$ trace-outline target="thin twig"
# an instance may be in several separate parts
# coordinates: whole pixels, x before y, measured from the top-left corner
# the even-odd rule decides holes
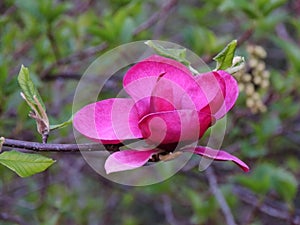
[[[85,49],[79,52],[77,52],[64,58],[62,58],[58,60],[47,68],[45,70],[42,75],[42,77],[44,77],[51,73],[49,72],[56,67],[60,65],[68,64],[75,61],[79,61],[85,58],[91,57],[105,50],[110,46],[107,42],[102,42],[102,43],[96,46]],[[133,36],[135,36],[154,25],[154,24],[158,22],[162,15],[163,15],[170,10],[171,10],[178,0],[171,0],[165,4],[158,12],[154,14],[146,21],[136,28],[134,32],[133,31]]]
[[[241,46],[244,43],[250,39],[254,32],[254,28],[252,27],[248,29],[238,38],[237,42],[237,46]],[[209,63],[213,61],[213,59],[214,55],[207,55],[203,57],[203,61],[206,63]]]
[[[250,38],[253,34],[254,32],[254,28],[252,27],[248,29],[238,38],[237,43],[237,45],[240,46],[245,42],[250,39]]]
[[[162,196],[163,200],[163,207],[166,219],[168,223],[173,225],[177,225],[178,223],[174,215],[172,208],[172,204],[169,196],[165,195]]]
[[[61,80],[59,79],[64,80],[79,80],[83,77],[82,76],[81,74],[73,73],[60,73],[56,74],[49,74],[45,75],[42,79],[44,81],[50,81]]]
[[[218,186],[217,179],[212,167],[208,167],[205,172],[209,183],[210,188],[216,199],[217,200],[224,215],[227,225],[236,225],[234,218],[230,209],[223,195]]]
[[[134,30],[133,35],[134,36],[138,35],[138,34],[154,25],[156,23],[164,16],[176,5],[177,1],[178,0],[170,0],[170,1],[166,3],[166,4],[162,6],[161,10],[153,14],[152,15],[149,19],[140,25]]]
[[[24,141],[12,139],[5,138],[5,140],[3,144],[3,149],[4,147],[13,148],[27,150],[40,152],[69,152],[90,151],[104,151],[108,149],[110,151],[117,151],[120,146],[121,145],[113,145],[105,146],[99,143],[74,144],[50,144],[35,142]]]
[[[1,212],[0,215],[0,220],[8,222],[11,222],[15,224],[24,225],[28,225],[28,223],[22,220],[21,219],[21,218],[16,216],[10,215],[7,213]]]
[[[300,210],[294,210],[294,211],[293,215],[287,205],[267,198],[266,197],[262,204],[261,202],[260,204],[260,200],[254,193],[247,189],[242,187],[236,186],[235,185],[232,192],[236,195],[244,202],[255,207],[261,212],[275,218],[282,220],[284,220],[293,225],[300,225]]]
[[[50,43],[51,47],[52,50],[56,61],[60,58],[60,54],[59,49],[57,45],[55,37],[53,33],[52,24],[48,24],[47,31],[47,33],[46,34]]]

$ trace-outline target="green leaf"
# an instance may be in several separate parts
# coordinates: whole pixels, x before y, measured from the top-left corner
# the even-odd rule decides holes
[[[21,95],[30,107],[33,112],[30,112],[29,116],[35,119],[37,125],[37,129],[40,134],[43,135],[43,139],[49,132],[49,122],[48,117],[46,113],[46,109],[44,104],[40,96],[38,91],[30,77],[28,69],[22,65],[18,76],[18,81],[20,86],[22,90]]]
[[[59,124],[54,125],[50,125],[50,130],[53,130],[63,128],[67,126],[72,123],[73,117],[72,115],[70,118],[71,119],[69,119],[66,121]]]
[[[43,171],[45,170],[52,165],[55,161],[55,160],[46,157],[41,155],[28,153],[23,153],[16,151],[8,151],[1,154],[0,155],[0,163],[18,174],[21,177],[27,177]]]
[[[288,202],[292,202],[297,192],[297,188],[298,184],[296,179],[294,175],[288,171],[282,168],[276,168],[275,167],[272,181],[273,187],[276,191],[284,200]]]
[[[18,82],[26,98],[31,104],[36,105],[36,100],[35,102],[34,97],[35,95],[37,99],[45,111],[45,106],[40,95],[31,78],[29,74],[29,69],[22,65],[18,76]]]
[[[179,49],[169,48],[165,48],[162,46],[150,40],[149,40],[145,42],[145,44],[154,49],[159,55],[169,58],[173,59],[183,64],[189,68],[191,72],[192,72],[195,74],[199,74],[199,72],[192,67],[190,62],[186,59],[186,50],[185,48]]]
[[[276,9],[281,6],[287,2],[286,0],[272,0],[270,1],[263,1],[264,4],[263,7],[261,7],[262,10],[264,15],[266,16],[272,12]]]
[[[224,49],[213,58],[217,63],[215,70],[224,70],[232,66],[232,62],[234,57],[234,55],[237,45],[237,40],[234,40],[228,44]]]

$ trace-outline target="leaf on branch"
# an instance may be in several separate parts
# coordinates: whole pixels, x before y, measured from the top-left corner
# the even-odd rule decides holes
[[[45,170],[52,165],[55,161],[55,160],[46,157],[41,155],[29,153],[23,153],[16,151],[8,151],[1,154],[0,155],[0,163],[18,174],[21,177],[27,177],[43,171]]]
[[[232,67],[233,60],[235,51],[237,46],[237,40],[234,40],[228,44],[224,49],[213,58],[217,63],[215,70],[225,70],[228,68]]]
[[[50,125],[50,130],[53,130],[63,128],[67,126],[72,123],[73,119],[73,116],[71,116],[68,120],[59,124],[54,125]]]
[[[31,78],[30,77],[28,69],[22,65],[21,69],[18,76],[18,82],[22,90],[21,95],[22,97],[27,103],[30,107],[32,111],[32,112],[28,113],[31,118],[35,119],[37,125],[37,129],[40,134],[43,135],[43,139],[47,136],[50,130],[49,120],[47,115],[46,113],[46,109],[43,101],[40,95]]]
[[[179,49],[169,48],[165,48],[162,46],[150,40],[149,40],[144,43],[147,45],[157,52],[157,54],[158,54],[165,57],[173,59],[183,64],[189,68],[191,72],[195,74],[199,74],[199,72],[191,66],[191,62],[186,59],[186,50],[185,48]]]
[[[31,78],[29,74],[29,69],[22,65],[18,76],[18,82],[26,98],[31,104],[35,105],[36,103],[33,96],[37,96],[36,97],[38,101],[41,105],[44,110],[45,110],[45,106],[40,95]]]

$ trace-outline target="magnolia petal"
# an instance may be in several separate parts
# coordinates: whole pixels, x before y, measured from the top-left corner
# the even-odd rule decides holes
[[[224,116],[234,105],[237,99],[239,94],[239,90],[237,82],[233,76],[226,72],[221,70],[222,71],[217,71],[221,76],[225,82],[226,87],[225,102],[225,110],[221,110],[215,114],[216,119],[218,119]]]
[[[225,151],[221,150],[216,150],[208,147],[198,146],[195,148],[188,148],[181,150],[183,151],[194,152],[192,153],[196,154],[209,158],[221,161],[231,161],[238,165],[239,167],[243,169],[243,171],[247,172],[250,170],[248,165],[246,164],[238,158],[232,155]]]
[[[210,114],[194,111],[196,110],[177,110],[173,111],[168,111],[164,112],[152,113],[147,115],[139,121],[139,126],[144,138],[158,144],[165,144],[184,141],[197,141],[204,133],[212,123],[213,119]]]
[[[179,101],[176,97],[183,93],[185,96],[185,98],[192,99],[188,102],[193,102],[192,109],[198,110],[199,110],[208,104],[206,95],[207,95],[195,79],[195,78],[191,73],[185,66],[174,60],[165,58],[160,56],[154,55],[138,63],[132,67],[128,70],[124,77],[123,84],[126,91],[132,98],[136,103],[142,99],[147,99],[148,108],[150,108],[150,98],[153,94],[153,90],[158,83],[159,78],[161,77],[165,80],[169,80],[168,85],[161,85],[164,87],[169,86],[178,86],[182,91],[175,91],[176,96],[173,97],[173,100]],[[164,97],[163,93],[168,97],[166,89],[164,92],[160,92],[159,97],[165,98]],[[143,103],[143,108],[147,108],[144,101]],[[180,97],[181,102],[186,102]],[[180,108],[186,108],[186,105]],[[140,108],[137,104],[138,110]],[[191,109],[189,106],[188,109]],[[167,100],[169,101],[169,97]],[[144,116],[145,114],[141,115]]]
[[[97,102],[86,106],[79,111],[74,115],[73,124],[75,129],[85,136],[91,139],[96,141],[100,141],[105,144],[110,144],[118,143],[123,140],[141,138],[142,136],[139,128],[138,127],[138,120],[139,120],[136,109],[135,109],[133,100],[129,99],[114,98]]]
[[[148,150],[144,151],[130,150],[126,150],[122,151],[119,151],[112,154],[108,157],[105,163],[104,167],[106,171],[107,174],[111,173],[116,172],[135,169],[138,168],[142,166],[150,159],[152,155],[158,152],[158,150]]]
[[[220,70],[220,71],[209,72],[198,76],[196,78],[200,85],[205,84],[203,87],[209,99],[209,104],[204,108],[200,111],[210,112],[214,115],[216,119],[220,119],[232,108],[236,101],[238,97],[239,91],[237,82],[233,76],[228,73],[224,71]],[[208,77],[212,77],[212,74],[216,79],[211,79]],[[216,94],[211,96],[210,97],[209,93]],[[215,85],[217,81],[220,85]]]
[[[216,72],[209,72],[207,73],[201,74],[197,76],[195,78],[199,85],[206,94],[206,96],[208,104],[203,108],[200,110],[203,112],[214,114],[220,110],[221,110],[222,105],[224,105],[226,90],[226,88],[225,83],[222,77]]]
[[[186,89],[183,88],[175,82],[169,79],[164,78],[164,76],[163,76],[156,80],[158,81],[157,82],[152,91],[150,101],[150,111],[153,112],[171,111],[174,110],[186,109],[197,110],[196,107],[197,104],[193,102]]]

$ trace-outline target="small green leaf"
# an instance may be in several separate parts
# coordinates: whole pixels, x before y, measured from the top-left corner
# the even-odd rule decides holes
[[[199,72],[191,66],[191,64],[186,58],[186,49],[184,48],[181,49],[165,48],[162,46],[150,40],[149,40],[145,42],[145,44],[154,49],[159,55],[169,58],[173,59],[183,64],[189,68],[191,72],[195,74],[199,74]]]
[[[73,117],[72,115],[70,118],[71,119],[69,119],[66,121],[62,123],[54,125],[50,125],[50,130],[53,130],[63,128],[67,126],[72,123]]]
[[[190,63],[190,62],[186,60],[186,50],[185,48],[181,49],[177,49],[165,48],[162,46],[150,40],[149,40],[145,42],[149,47],[153,48],[156,52],[162,56],[174,59],[184,64],[185,65],[189,65]]]
[[[17,173],[20,177],[27,177],[43,171],[45,170],[52,165],[55,161],[55,160],[46,157],[41,155],[28,153],[23,153],[16,151],[8,151],[1,154],[0,155],[0,164],[1,164],[12,170]]]
[[[39,93],[32,80],[30,77],[28,69],[22,65],[18,76],[18,81],[20,86],[22,90],[21,95],[22,97],[27,103],[30,107],[32,111],[29,115],[31,117],[36,121],[37,127],[38,132],[42,135],[43,135],[43,139],[46,138],[49,132],[49,122],[48,117],[46,113],[46,109],[42,99],[39,94]]]
[[[35,105],[36,103],[35,99],[34,101],[34,97],[35,95],[37,99],[45,111],[45,106],[40,95],[31,78],[29,74],[29,69],[22,65],[18,76],[18,82],[26,98],[31,104]]]
[[[288,202],[292,202],[297,192],[298,183],[297,180],[294,175],[290,172],[282,168],[277,168],[273,170],[275,171],[274,172],[272,180],[273,187],[276,191],[284,200]]]
[[[225,70],[230,67],[232,66],[232,62],[233,62],[234,55],[237,45],[237,40],[234,40],[228,44],[224,49],[213,58],[217,63],[215,70]]]

